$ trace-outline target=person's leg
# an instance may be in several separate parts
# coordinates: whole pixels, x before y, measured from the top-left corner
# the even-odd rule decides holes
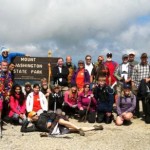
[[[135,112],[135,116],[139,118],[140,117],[139,106],[139,99],[140,99],[137,95],[136,100],[136,105]]]
[[[104,116],[105,116],[103,112],[98,112],[97,115],[97,120],[96,118],[97,123],[102,123],[104,120]]]
[[[89,112],[88,117],[87,118],[89,123],[95,123],[96,113],[97,112]]]
[[[79,122],[85,121],[83,119],[86,113],[86,110],[79,110],[79,117],[80,115]]]
[[[112,121],[113,117],[111,112],[106,112],[108,113],[105,113],[104,121],[106,124],[110,124]]]
[[[123,116],[124,121],[125,120],[130,121],[133,116],[134,115],[130,112],[128,112],[129,113],[125,113]]]
[[[116,120],[116,124],[117,126],[121,126],[123,123],[123,118],[119,116],[117,116]]]

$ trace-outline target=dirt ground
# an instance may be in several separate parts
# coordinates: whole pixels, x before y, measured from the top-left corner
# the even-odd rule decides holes
[[[105,127],[103,131],[92,131],[86,132],[86,136],[80,136],[79,134],[75,133],[69,134],[70,138],[69,139],[61,138],[44,137],[42,138],[40,137],[38,132],[30,133],[25,133],[23,137],[20,131],[20,126],[16,126],[8,125],[4,126],[5,130],[3,132],[3,137],[0,141],[0,150],[43,150],[47,149],[52,150],[150,150],[150,124],[145,124],[145,122],[140,119],[133,119],[131,125],[127,126],[124,125],[119,127],[114,124],[114,121],[113,123],[108,125],[104,124],[101,124]],[[77,120],[71,119],[69,120],[79,126],[92,126],[95,124],[83,123],[78,123]]]

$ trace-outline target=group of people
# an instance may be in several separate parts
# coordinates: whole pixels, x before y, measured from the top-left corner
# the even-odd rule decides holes
[[[150,124],[150,111],[147,106],[150,105],[149,95],[150,81],[150,66],[148,63],[148,56],[145,52],[141,54],[141,63],[134,60],[135,56],[134,52],[122,55],[122,63],[120,64],[112,60],[112,53],[107,53],[106,57],[106,61],[104,61],[104,56],[100,55],[96,63],[92,63],[92,58],[89,54],[85,57],[85,61],[79,59],[77,66],[72,63],[72,57],[67,55],[65,63],[62,57],[58,58],[57,65],[51,69],[51,74],[53,82],[50,87],[46,78],[42,78],[40,84],[37,83],[32,86],[30,82],[26,82],[23,89],[21,85],[15,83],[13,69],[14,71],[15,65],[12,59],[17,56],[26,56],[25,54],[17,53],[11,54],[7,48],[2,47],[1,52],[0,61],[1,65],[0,70],[0,118],[8,120],[12,123],[18,123],[22,125],[21,132],[42,131],[51,134],[63,134],[74,130],[84,136],[84,131],[95,130],[102,130],[104,126],[98,125],[91,127],[87,127],[81,128],[68,121],[70,117],[76,118],[80,122],[88,121],[90,123],[103,123],[109,124],[114,120],[115,124],[118,126],[130,121],[133,117],[140,117],[139,106],[139,101],[142,100],[143,108],[143,112],[145,116],[145,122]],[[115,107],[117,116],[115,119],[113,113]],[[47,134],[42,134],[41,136],[47,136]],[[33,125],[30,125],[31,121]]]

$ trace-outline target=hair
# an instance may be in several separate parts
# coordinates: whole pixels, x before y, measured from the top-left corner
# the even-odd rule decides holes
[[[85,59],[88,57],[92,58],[91,55],[87,55],[86,54]]]
[[[69,93],[69,98],[72,98],[73,97],[72,88],[70,88]],[[76,100],[78,96],[78,93],[76,89],[75,98]]]
[[[47,82],[47,79],[46,78],[42,78],[41,81],[42,82],[40,83]]]
[[[33,88],[36,88],[38,86],[40,89],[40,85],[37,83],[36,82],[33,86]]]
[[[58,57],[57,61],[60,59],[64,60],[63,61],[65,60],[61,57]]]
[[[16,99],[18,100],[20,105],[24,105],[23,104],[25,100],[25,97],[22,91],[22,87],[18,84],[16,84],[12,87],[11,92],[11,96],[12,96]],[[16,93],[15,90],[18,86],[20,89],[20,94],[19,92],[20,97],[18,97],[20,98],[16,97]]]
[[[14,62],[10,62],[9,65],[10,67],[11,64],[16,65]]]

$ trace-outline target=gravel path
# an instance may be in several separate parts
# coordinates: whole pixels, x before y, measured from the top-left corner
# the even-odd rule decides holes
[[[0,139],[0,150],[54,150],[150,150],[150,123],[149,125],[144,123],[144,122],[139,119],[133,119],[131,125],[118,127],[113,123],[108,125],[104,124],[101,124],[105,127],[103,131],[94,131],[86,132],[86,135],[83,137],[74,133],[68,135],[72,137],[71,139],[59,138],[54,138],[46,137],[42,138],[40,137],[38,132],[30,133],[25,133],[23,137],[20,131],[20,127],[19,126],[15,126],[9,125],[3,127],[6,129],[3,133],[4,134],[2,139]],[[78,125],[83,126],[93,126],[93,124],[85,123],[79,123],[75,120],[71,119],[71,122],[73,122]]]

